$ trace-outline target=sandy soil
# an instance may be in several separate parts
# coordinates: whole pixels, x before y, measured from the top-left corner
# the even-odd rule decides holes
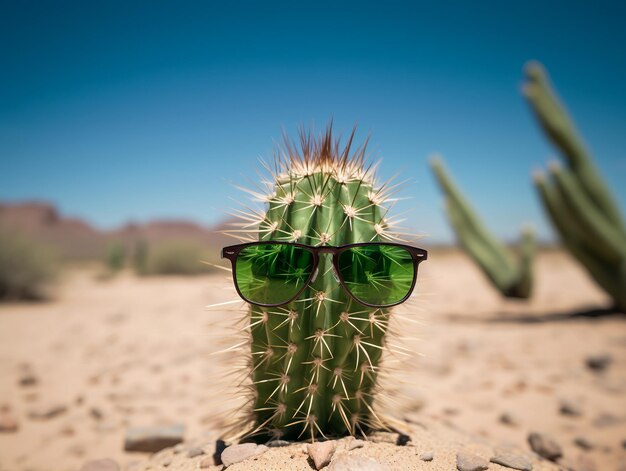
[[[579,469],[616,470],[626,467],[626,318],[598,311],[609,302],[570,258],[560,253],[544,253],[538,259],[536,293],[531,302],[502,301],[467,259],[457,253],[435,252],[421,268],[417,299],[398,312],[415,320],[404,343],[424,356],[407,366],[398,407],[392,412],[407,424],[412,446],[398,447],[390,443],[371,443],[350,453],[373,456],[394,469],[452,469],[455,452],[467,448],[486,458],[495,447],[507,445],[528,452],[527,435],[533,431],[551,434],[562,447],[566,459]],[[225,372],[222,362],[211,356],[223,339],[231,338],[232,313],[220,308],[207,313],[204,305],[234,299],[224,275],[189,278],[138,279],[128,274],[106,282],[96,280],[93,272],[73,271],[66,278],[54,303],[0,305],[0,426],[16,422],[17,430],[0,432],[0,470],[73,470],[91,459],[110,457],[127,469],[143,469],[147,454],[122,451],[127,427],[162,424],[185,424],[185,437],[191,443],[212,444],[220,435],[223,424],[214,414],[229,407],[230,397],[225,397],[218,384]],[[280,469],[307,469],[308,463],[300,444],[267,452],[254,462],[261,470],[282,462],[277,457],[291,460]],[[602,371],[594,371],[585,364],[590,355],[607,355],[609,365]],[[187,459],[178,469],[196,469],[201,456]],[[420,461],[419,455],[426,450],[436,453],[433,462]],[[171,449],[154,457],[155,461],[175,452]],[[560,411],[564,404],[578,414]],[[249,463],[231,469],[253,469]],[[556,469],[545,463],[534,469]],[[489,470],[506,469],[492,463]],[[580,447],[585,440],[591,449]]]

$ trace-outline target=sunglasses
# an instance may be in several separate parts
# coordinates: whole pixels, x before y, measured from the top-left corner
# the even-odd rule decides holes
[[[295,300],[307,286],[317,279],[320,254],[332,254],[333,275],[351,297],[361,304],[372,307],[388,307],[403,303],[411,294],[416,284],[418,265],[427,258],[427,250],[400,244],[378,242],[350,244],[337,247],[329,246],[312,246],[295,243],[270,241],[247,243],[222,248],[222,257],[231,261],[234,284],[240,297],[249,303],[265,307],[281,306]]]

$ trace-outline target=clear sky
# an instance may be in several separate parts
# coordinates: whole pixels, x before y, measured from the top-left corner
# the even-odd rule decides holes
[[[213,2],[108,0],[101,2],[5,1],[0,3],[0,200],[48,199],[66,214],[83,217],[104,228],[157,217],[192,218],[207,225],[219,221],[241,193],[231,185],[255,180],[259,157],[269,158],[283,128],[293,136],[300,124],[322,130],[330,117],[344,135],[357,123],[361,139],[370,134],[373,157],[382,158],[381,177],[398,174],[411,181],[402,194],[413,198],[399,205],[409,219],[407,225],[430,236],[431,242],[452,239],[441,209],[441,198],[426,162],[431,152],[441,152],[458,182],[499,237],[514,239],[522,222],[532,222],[545,239],[552,233],[531,184],[530,173],[556,154],[542,136],[520,94],[523,63],[534,58],[544,62],[623,209],[626,205],[626,10],[622,2],[394,2]]]

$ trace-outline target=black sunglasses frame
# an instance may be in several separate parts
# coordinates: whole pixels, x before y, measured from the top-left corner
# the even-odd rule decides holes
[[[421,262],[427,259],[427,251],[423,249],[401,244],[389,242],[370,242],[350,244],[339,246],[313,246],[297,243],[278,241],[258,241],[223,247],[221,257],[231,261],[233,280],[236,291],[243,300],[251,304],[263,307],[275,307],[285,305],[295,300],[306,288],[317,273],[319,262],[319,254],[325,253],[332,254],[333,267],[339,282],[349,296],[358,303],[369,307],[380,308],[391,307],[402,303],[408,299],[412,293],[416,284],[418,267]],[[293,296],[284,302],[273,304],[265,304],[252,301],[243,296],[238,285],[236,275],[236,264],[239,253],[244,249],[251,246],[268,244],[293,246],[307,250],[313,254],[313,266],[311,273],[301,289]],[[354,296],[342,277],[339,267],[339,255],[344,251],[355,247],[376,246],[382,245],[401,248],[410,253],[412,257],[414,270],[412,284],[406,295],[400,300],[394,303],[382,305],[370,304],[362,301]]]

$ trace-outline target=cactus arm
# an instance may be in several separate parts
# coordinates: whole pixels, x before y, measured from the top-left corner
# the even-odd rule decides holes
[[[473,246],[482,245],[484,250],[488,251],[494,263],[498,263],[509,271],[514,270],[514,266],[512,261],[504,248],[488,231],[480,219],[467,201],[463,196],[455,183],[445,169],[441,158],[435,158],[431,160],[431,166],[440,185],[443,191],[446,196],[447,206],[454,209],[457,216],[458,223],[458,227],[463,229],[460,235],[466,236],[462,239]]]
[[[515,286],[515,292],[511,293],[512,297],[527,298],[531,296],[533,285],[533,272],[534,258],[536,251],[536,245],[534,233],[531,227],[527,227],[522,230],[522,236],[519,248],[518,261],[519,259],[519,272],[518,281]]]
[[[463,248],[477,264],[483,272],[497,288],[501,292],[506,291],[511,284],[514,283],[514,276],[511,270],[506,266],[502,266],[499,259],[494,256],[493,252],[489,250],[489,246],[484,243],[466,224],[459,207],[446,200],[446,213],[460,244]]]
[[[605,264],[601,263],[580,236],[580,231],[575,229],[576,221],[566,209],[562,197],[553,185],[540,173],[535,175],[534,182],[541,200],[560,236],[563,243],[567,249],[588,271],[592,278],[614,298],[618,307],[626,309],[626,276],[613,269],[608,270]]]
[[[552,169],[552,177],[550,182],[542,176],[535,179],[541,199],[565,246],[588,271],[592,277],[614,300],[619,309],[626,311],[626,224],[608,188],[604,183],[567,113],[556,97],[546,73],[540,64],[532,63],[526,67],[526,81],[523,91],[536,117],[548,138],[561,150],[568,164],[568,170]]]
[[[532,261],[534,253],[534,237],[523,236],[520,250],[519,259],[516,263],[502,244],[490,234],[448,174],[440,158],[431,159],[431,165],[437,180],[445,195],[447,215],[460,244],[502,294],[508,297],[520,297],[525,298],[530,295],[532,284]]]
[[[573,228],[579,231],[580,238],[586,241],[588,246],[592,247],[595,252],[606,261],[611,262],[626,255],[626,237],[623,237],[607,219],[603,213],[596,211],[591,202],[581,188],[579,182],[570,171],[553,166],[551,170],[556,188],[562,196],[561,200],[568,208],[572,218],[578,223]]]
[[[543,130],[556,147],[561,150],[580,182],[582,187],[593,203],[622,234],[626,234],[626,226],[617,205],[613,199],[602,178],[581,140],[577,131],[567,112],[556,96],[545,71],[540,64],[533,62],[526,66],[526,76],[527,80],[523,88],[523,92]]]

